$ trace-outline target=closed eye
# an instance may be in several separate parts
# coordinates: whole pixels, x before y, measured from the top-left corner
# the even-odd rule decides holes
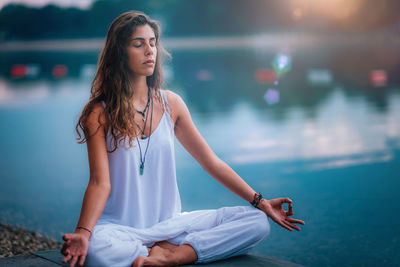
[[[138,37],[133,39],[133,46],[137,48],[141,47],[145,42],[145,39],[140,37]],[[153,37],[149,39],[149,42],[151,47],[155,47],[156,45],[156,41],[155,37]]]

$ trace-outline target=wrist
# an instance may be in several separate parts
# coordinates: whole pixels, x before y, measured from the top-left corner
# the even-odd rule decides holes
[[[268,200],[264,198],[260,201],[260,202],[258,206],[259,209],[264,210],[265,210],[265,209],[269,204],[269,200]]]
[[[88,231],[82,228],[76,228],[74,232],[75,233],[82,235],[85,237],[89,240],[91,236],[91,232]]]
[[[254,193],[253,200],[250,202],[249,203],[256,208],[260,209],[261,207],[261,203],[265,201],[265,200],[262,195],[261,193]]]

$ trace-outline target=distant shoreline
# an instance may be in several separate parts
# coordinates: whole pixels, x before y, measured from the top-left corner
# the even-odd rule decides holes
[[[50,237],[41,235],[41,234],[29,231],[24,228],[20,228],[9,225],[4,223],[0,223],[0,258],[10,257],[20,255],[26,255],[32,252],[43,251],[41,250],[61,249],[61,244],[54,239]]]
[[[216,37],[212,36],[206,37],[171,37],[163,38],[162,42],[167,50],[209,50],[232,49],[244,49],[242,48],[258,49],[290,47],[312,47],[318,45],[336,45],[341,46],[374,45],[400,45],[400,35],[388,32],[376,33],[311,33],[289,32],[280,32],[278,33],[265,33],[256,35],[242,36],[228,36]],[[68,51],[77,52],[100,51],[104,44],[104,38],[94,38],[90,39],[76,39],[54,40],[11,41],[0,41],[0,52],[48,51]]]

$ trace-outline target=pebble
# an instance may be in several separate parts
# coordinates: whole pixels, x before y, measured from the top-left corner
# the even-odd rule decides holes
[[[35,252],[44,250],[61,249],[62,244],[54,239],[50,237],[44,236],[38,233],[28,231],[23,228],[17,228],[7,224],[0,223],[0,258],[29,254],[31,252]]]

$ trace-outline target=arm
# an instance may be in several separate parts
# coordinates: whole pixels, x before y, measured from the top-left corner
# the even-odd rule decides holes
[[[249,202],[253,201],[255,192],[244,180],[213,152],[196,128],[191,118],[189,110],[181,98],[176,94],[169,92],[170,97],[172,101],[172,107],[174,108],[175,124],[175,135],[184,148],[195,158],[207,173],[208,173],[228,189],[243,199]],[[258,208],[262,210],[276,222],[283,227],[291,231],[293,229],[300,230],[300,228],[292,223],[297,223],[304,224],[303,221],[287,217],[293,215],[292,202],[289,198],[278,198],[280,199],[262,200]],[[289,203],[289,211],[284,211],[282,207],[283,203]]]
[[[246,182],[212,151],[212,150],[201,135],[195,126],[191,118],[189,110],[183,100],[176,94],[168,91],[171,100],[169,100],[170,104],[173,109],[176,118],[175,125],[175,134],[177,138],[182,145],[202,167],[205,171],[232,192],[247,201],[252,201],[255,192]]]
[[[94,107],[88,118],[86,125],[89,129],[91,137],[87,141],[87,145],[90,173],[90,178],[83,200],[80,217],[77,226],[82,226],[92,231],[105,206],[111,188],[110,183],[108,160],[106,146],[104,126],[105,122],[105,117],[102,106],[99,104]],[[62,251],[66,257],[62,260],[65,262],[72,259],[70,266],[74,265],[80,256],[79,264],[83,266],[87,252],[90,234],[86,229],[76,228],[74,234],[66,234],[62,236],[65,241]]]
[[[106,145],[104,124],[106,123],[105,119],[104,110],[100,103],[94,107],[92,112],[89,116],[86,125],[89,129],[91,136],[87,142],[87,146],[90,174],[89,182],[84,197],[80,217],[77,226],[82,226],[92,230],[94,227],[103,210],[110,192],[111,185],[110,183],[108,159]],[[87,231],[78,229],[75,231],[88,233]]]

